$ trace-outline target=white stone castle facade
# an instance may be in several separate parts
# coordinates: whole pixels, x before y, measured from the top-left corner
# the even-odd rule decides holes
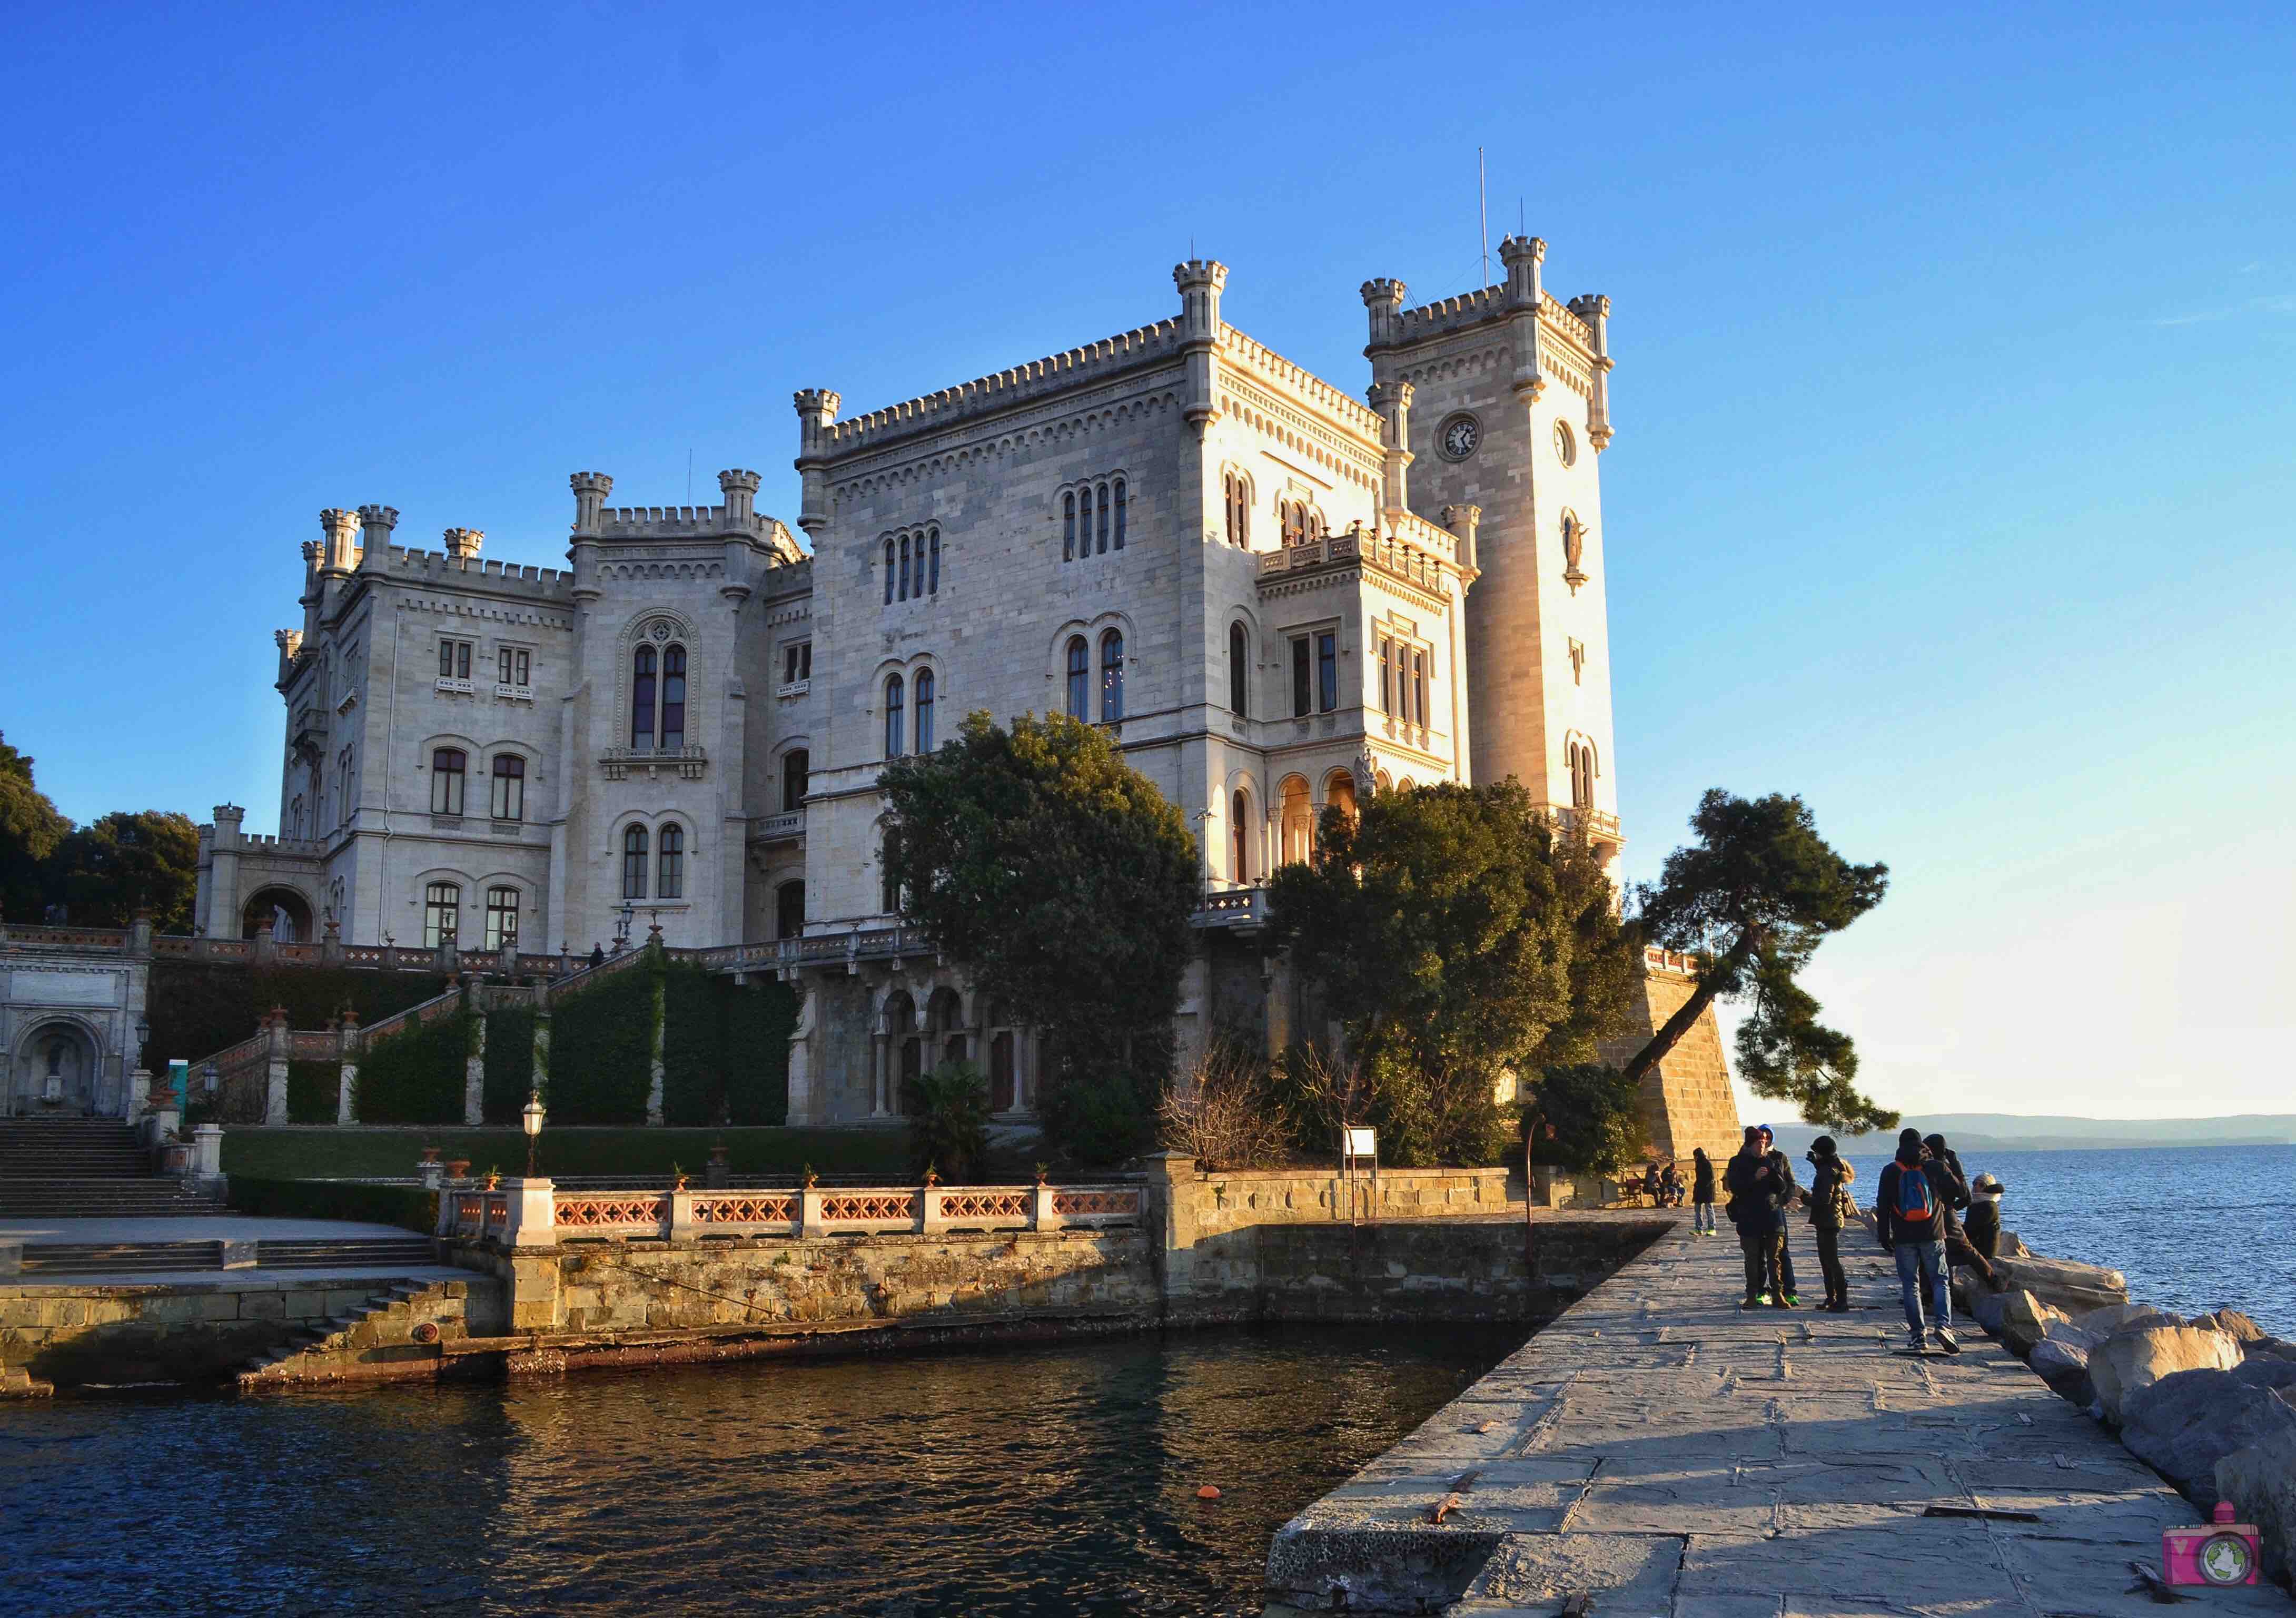
[[[1286,1038],[1285,990],[1251,943],[1270,867],[1307,852],[1321,808],[1393,784],[1515,776],[1562,814],[1586,817],[1607,858],[1618,851],[1598,457],[1609,440],[1607,300],[1557,300],[1541,287],[1543,242],[1506,240],[1504,283],[1414,308],[1395,280],[1367,282],[1369,401],[1286,360],[1223,319],[1224,265],[1194,259],[1177,267],[1177,313],[1123,334],[847,420],[834,392],[797,393],[804,545],[754,506],[755,472],[721,472],[722,505],[617,508],[608,476],[578,472],[566,569],[481,560],[480,531],[450,528],[437,552],[397,543],[391,507],[327,510],[306,557],[300,628],[278,632],[286,734],[277,839],[245,836],[228,806],[203,834],[199,930],[312,938],[331,923],[343,942],[585,954],[635,919],[677,947],[750,945],[739,964],[794,982],[803,1006],[791,1065],[792,1120],[834,1121],[893,1111],[899,1073],[956,1050],[989,1067],[1000,1107],[1029,1106],[1033,1040],[896,929],[883,881],[878,773],[888,756],[930,748],[970,711],[1066,710],[1099,724],[1189,817],[1206,850],[1204,946],[1183,1007],[1183,1047],[1238,1014]]]

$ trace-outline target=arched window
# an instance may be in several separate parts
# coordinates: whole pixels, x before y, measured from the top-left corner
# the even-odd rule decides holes
[[[519,934],[520,891],[513,886],[494,886],[488,889],[485,924],[485,949],[494,950],[516,947]]]
[[[623,840],[623,867],[622,895],[626,901],[647,898],[649,840],[646,829],[642,825],[633,825],[626,830]]]
[[[1101,719],[1105,723],[1122,719],[1124,702],[1123,678],[1124,645],[1121,634],[1111,628],[1101,637]]]
[[[431,813],[456,817],[463,813],[466,756],[460,749],[439,748],[432,754],[432,775]]]
[[[1579,809],[1592,809],[1595,802],[1595,757],[1591,743],[1574,738],[1567,746],[1567,760],[1570,779],[1573,807]]]
[[[1351,821],[1357,818],[1358,811],[1354,776],[1347,770],[1335,770],[1327,778],[1325,787],[1326,808],[1337,809]]]
[[[898,587],[896,599],[906,601],[910,596],[910,538],[905,533],[898,539]]]
[[[901,676],[895,674],[889,678],[885,686],[884,727],[884,755],[889,760],[901,756],[905,751],[905,685]]]
[[[1249,635],[1245,626],[1239,622],[1231,624],[1228,638],[1228,704],[1233,711],[1241,717],[1249,713]]]
[[[1097,514],[1095,554],[1105,554],[1109,547],[1111,523],[1111,496],[1108,485],[1103,482],[1097,487]]]
[[[1309,858],[1313,845],[1313,815],[1308,785],[1305,779],[1293,776],[1283,783],[1281,801],[1281,860],[1286,864],[1303,863]]]
[[[520,755],[498,752],[493,759],[491,817],[497,820],[514,821],[522,819],[524,776],[524,760]]]
[[[791,939],[801,936],[804,927],[805,883],[801,879],[782,883],[775,890],[775,938]]]
[[[1067,646],[1066,674],[1067,711],[1070,717],[1081,719],[1086,717],[1089,683],[1088,646],[1083,636],[1072,637]]]
[[[447,881],[429,883],[426,889],[424,930],[425,947],[434,949],[454,940],[458,934],[460,890],[457,884]]]
[[[894,602],[895,581],[895,560],[896,551],[895,541],[890,537],[884,540],[884,570],[883,604],[890,604]]]
[[[936,679],[932,669],[924,669],[918,671],[915,678],[916,751],[922,754],[929,754],[935,750],[934,732]]]
[[[659,873],[656,897],[665,899],[683,898],[683,870],[684,836],[682,827],[673,823],[663,825],[660,836]]]
[[[631,724],[630,744],[633,751],[650,752],[653,747],[657,685],[657,654],[651,645],[640,645],[634,654],[631,695]]]
[[[661,747],[665,751],[677,751],[685,745],[686,695],[686,653],[681,645],[672,645],[663,650],[662,660]]]
[[[1076,559],[1077,496],[1072,492],[1063,497],[1063,562]]]
[[[937,529],[929,530],[927,539],[929,549],[929,571],[926,588],[929,595],[937,595],[938,590],[940,559],[940,537]]]
[[[1250,806],[1249,795],[1243,789],[1238,789],[1232,794],[1231,865],[1231,880],[1239,885],[1247,884],[1250,880],[1249,853],[1250,821]]]
[[[1128,505],[1127,480],[1121,476],[1113,480],[1114,515],[1113,527],[1113,548],[1120,552],[1125,547],[1127,534]]]
[[[795,812],[802,807],[808,791],[809,767],[808,751],[805,749],[794,749],[783,756],[782,776],[783,812]]]

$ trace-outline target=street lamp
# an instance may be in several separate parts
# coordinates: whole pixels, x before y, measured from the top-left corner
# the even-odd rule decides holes
[[[214,1062],[210,1061],[205,1064],[202,1070],[203,1091],[211,1097],[218,1088],[219,1077],[217,1067]]]
[[[150,1037],[150,1024],[147,1018],[139,1017],[135,1026],[137,1044],[137,1060],[135,1065],[141,1067],[146,1064],[147,1057],[146,1053]]]
[[[539,1138],[547,1113],[537,1089],[530,1093],[529,1099],[521,1113],[521,1125],[529,1141],[527,1177],[530,1179],[538,1178],[537,1156]]]

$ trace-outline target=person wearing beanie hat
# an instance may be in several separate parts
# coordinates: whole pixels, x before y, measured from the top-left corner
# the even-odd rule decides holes
[[[2002,1230],[2000,1200],[2005,1189],[2000,1180],[1989,1173],[1980,1174],[1972,1186],[1972,1203],[1964,1219],[1964,1234],[1970,1247],[1990,1265],[1997,1258]]]
[[[1828,1312],[1848,1312],[1848,1276],[1839,1256],[1839,1237],[1844,1223],[1855,1220],[1855,1206],[1846,1187],[1855,1180],[1855,1167],[1839,1155],[1836,1143],[1832,1136],[1819,1136],[1806,1156],[1814,1168],[1809,1195],[1809,1219],[1813,1227],[1826,1295],[1819,1309]]]

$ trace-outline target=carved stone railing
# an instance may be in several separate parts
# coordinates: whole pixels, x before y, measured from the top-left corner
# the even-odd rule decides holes
[[[688,744],[675,748],[608,747],[600,757],[607,779],[622,781],[634,774],[652,777],[667,772],[686,779],[701,779],[705,772],[707,752],[701,744]]]
[[[451,1187],[441,1194],[439,1235],[520,1247],[546,1246],[561,1241],[698,1240],[710,1237],[802,1238],[1131,1227],[1144,1223],[1146,1187],[1136,1183],[980,1187],[808,1187],[801,1188],[579,1190],[556,1189],[548,1179],[510,1181],[496,1191]]]
[[[1208,893],[1191,918],[1192,924],[1199,928],[1250,928],[1263,926],[1271,919],[1266,888],[1255,886]]]
[[[806,833],[806,811],[800,809],[762,817],[754,823],[755,827],[750,840],[758,842],[785,841],[802,838]]]

